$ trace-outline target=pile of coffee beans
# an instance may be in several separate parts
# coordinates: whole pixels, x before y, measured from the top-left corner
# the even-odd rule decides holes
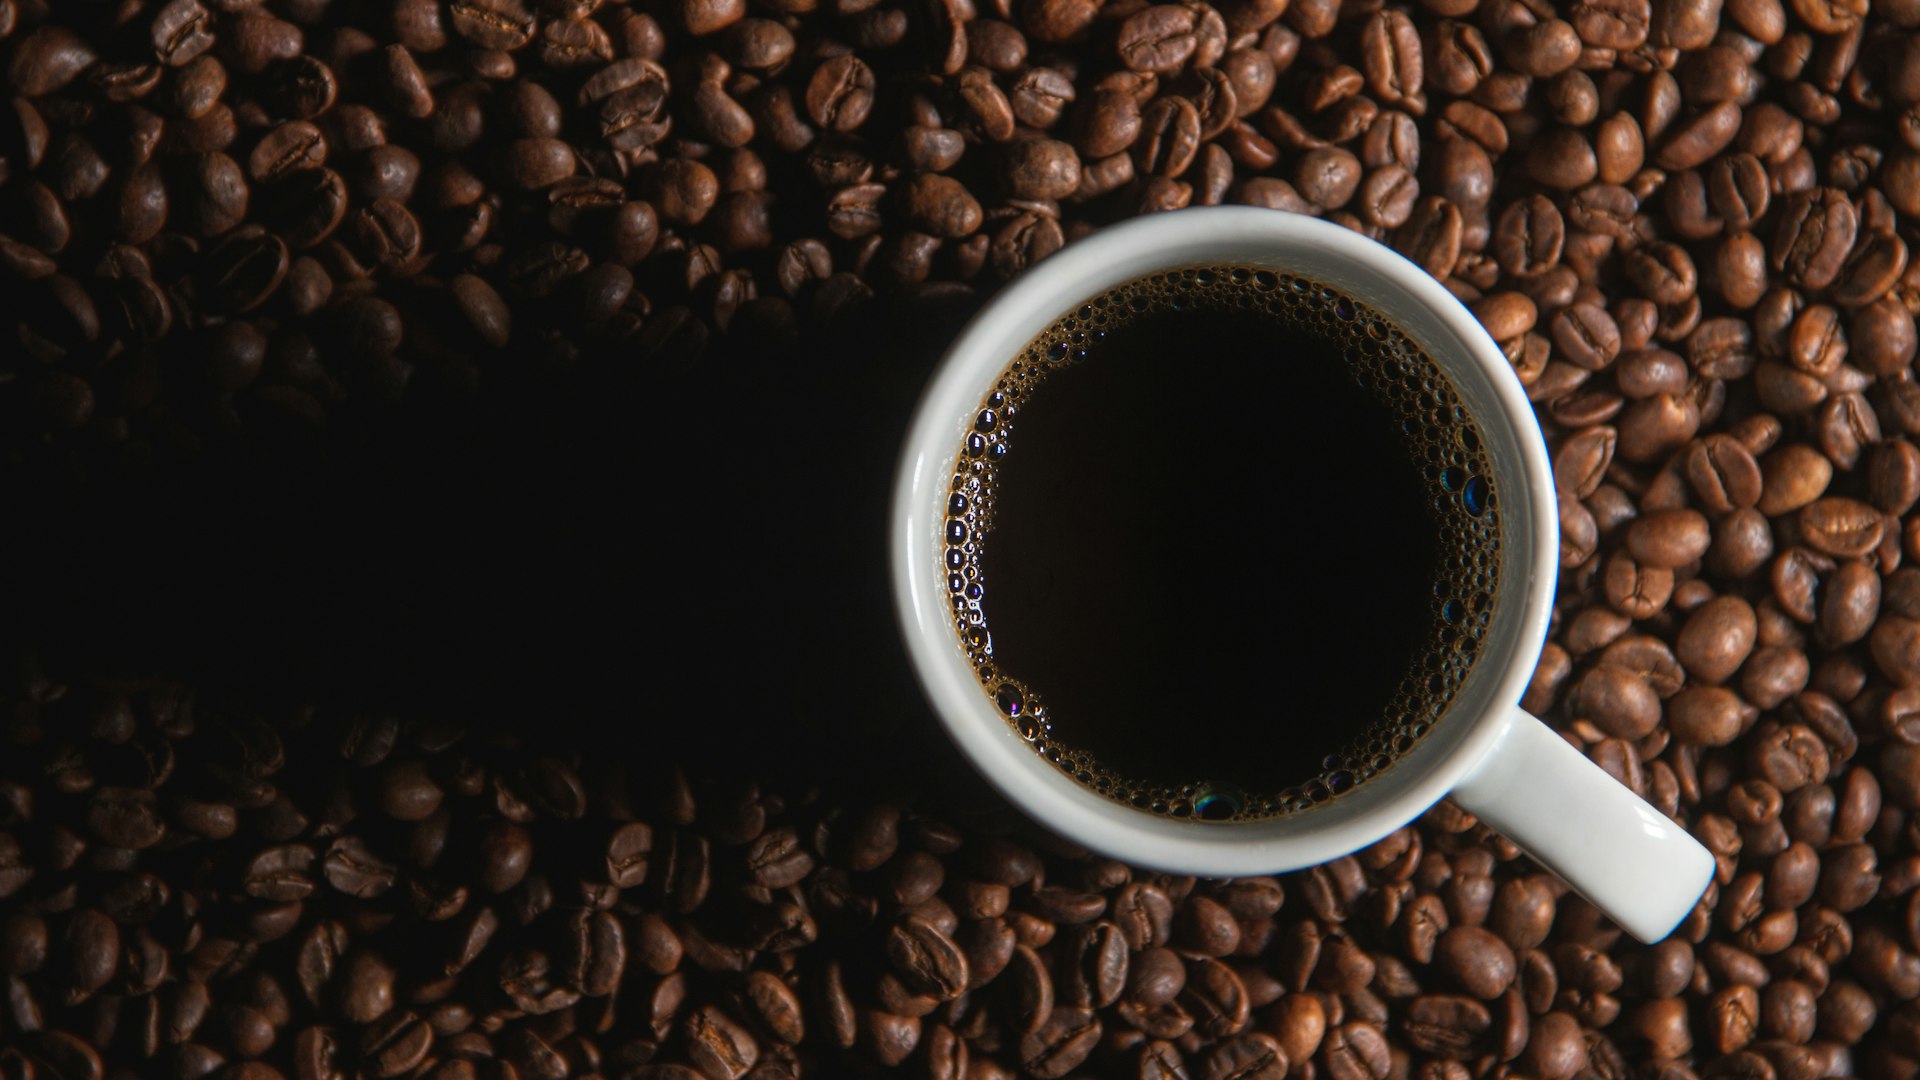
[[[1913,981],[1905,929],[1859,921],[1879,882],[1868,845],[1834,844],[1824,860],[1800,842],[1717,910],[1745,910],[1757,926],[1805,918],[1802,935],[1777,950],[1706,905],[1679,937],[1653,950],[1627,946],[1593,909],[1448,807],[1361,853],[1292,877],[1209,882],[1142,872],[979,817],[963,828],[925,811],[813,791],[786,796],[737,777],[703,782],[646,757],[556,751],[553,742],[438,722],[332,714],[308,705],[265,707],[159,681],[67,684],[30,665],[8,677],[7,778],[0,782],[0,968],[7,982],[0,1051],[8,1076],[70,1078],[590,1077],[725,1078],[860,1074],[898,1065],[935,1077],[1108,1075],[1441,1080],[1477,1072],[1552,1078],[1623,1076],[1642,1061],[1687,1077],[1689,1060],[1753,1075],[1852,1076],[1852,1045]],[[1829,794],[1827,827],[1860,817],[1857,798],[1836,814]],[[1876,1077],[1901,1059],[1897,1020]],[[1792,887],[1800,906],[1767,907]]]
[[[1920,203],[1920,5],[1908,0],[1223,0],[23,0],[0,0],[7,110],[0,117],[0,461],[10,478],[82,462],[169,461],[318,439],[373,415],[402,426],[454,401],[520,405],[555,373],[620,369],[656,390],[625,405],[636,429],[690,404],[718,424],[728,399],[686,402],[675,386],[784,385],[844,403],[843,369],[802,365],[818,335],[883,312],[962,312],[1067,241],[1128,215],[1229,201],[1322,215],[1393,244],[1466,300],[1507,352],[1546,429],[1559,487],[1563,577],[1553,633],[1526,700],[1608,771],[1689,826],[1718,857],[1717,881],[1671,940],[1641,948],[1507,844],[1447,804],[1365,852],[1280,880],[1194,882],[1075,852],[995,815],[681,770],[648,754],[642,725],[609,745],[428,715],[259,703],[209,683],[38,668],[10,644],[0,759],[0,1066],[9,1077],[762,1078],[876,1073],[1368,1080],[1908,1080],[1920,1074],[1920,575],[1920,386],[1914,376],[1920,268],[1908,265]],[[133,544],[176,523],[145,514],[120,524]]]

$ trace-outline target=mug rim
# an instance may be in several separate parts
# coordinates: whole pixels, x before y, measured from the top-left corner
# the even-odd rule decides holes
[[[1546,635],[1558,570],[1557,507],[1546,448],[1531,406],[1503,354],[1463,304],[1430,275],[1392,250],[1343,227],[1304,215],[1250,207],[1204,207],[1152,215],[1109,226],[1060,250],[1007,286],[974,317],[946,349],[915,407],[896,470],[889,520],[889,567],[895,612],[916,679],[945,730],[973,767],[1012,804],[1068,839],[1113,856],[1174,872],[1216,876],[1277,872],[1323,862],[1366,846],[1412,820],[1455,787],[1492,752],[1515,713]],[[1411,785],[1376,808],[1317,826],[1313,809],[1289,818],[1306,824],[1292,836],[1257,838],[1244,835],[1262,822],[1217,824],[1172,819],[1123,805],[1077,784],[1025,744],[997,712],[965,659],[952,623],[944,573],[934,574],[935,527],[957,447],[952,401],[977,385],[965,412],[1033,334],[1013,333],[1038,307],[1049,324],[1074,303],[1125,280],[1217,259],[1226,263],[1250,249],[1298,249],[1313,246],[1392,284],[1418,301],[1467,352],[1516,444],[1531,495],[1524,507],[1536,541],[1525,561],[1525,581],[1502,581],[1502,587],[1524,589],[1505,670],[1498,672],[1485,709]],[[1156,256],[1117,281],[1090,287],[1145,251]]]

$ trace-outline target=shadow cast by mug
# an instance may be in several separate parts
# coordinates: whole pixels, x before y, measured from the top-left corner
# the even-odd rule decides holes
[[[245,438],[211,446],[193,461],[73,480],[12,476],[0,630],[10,647],[38,650],[49,667],[127,677],[177,679],[247,696],[312,698],[340,716],[366,709],[449,716],[519,732],[529,741],[681,762],[701,772],[863,786],[876,777],[962,771],[913,686],[892,620],[884,563],[884,507],[899,442],[915,393],[972,305],[949,305],[934,314],[877,301],[833,330],[770,346],[714,349],[689,372],[670,373],[634,357],[609,357],[561,377],[500,386],[475,398],[345,426],[308,445],[270,447]]]

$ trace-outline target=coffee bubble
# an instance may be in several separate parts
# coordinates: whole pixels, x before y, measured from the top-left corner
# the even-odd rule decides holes
[[[1014,731],[1039,754],[1077,782],[1116,801],[1156,814],[1209,821],[1251,821],[1304,811],[1359,787],[1403,758],[1447,711],[1463,685],[1486,637],[1498,584],[1499,502],[1483,437],[1452,383],[1434,361],[1380,310],[1322,282],[1258,267],[1207,266],[1164,271],[1109,290],[1064,314],[1018,353],[980,403],[955,458],[943,532],[956,629],[986,693]],[[992,543],[1000,469],[1019,467],[1019,418],[1037,389],[1059,370],[1101,362],[1104,347],[1138,320],[1164,312],[1236,312],[1260,313],[1282,329],[1314,338],[1344,366],[1346,378],[1395,419],[1399,438],[1416,466],[1439,543],[1437,572],[1424,608],[1425,627],[1412,661],[1377,716],[1364,717],[1344,746],[1324,758],[1308,779],[1277,791],[1248,790],[1214,777],[1174,784],[1143,782],[1057,737],[1044,686],[1030,685],[995,655],[989,624],[994,584],[982,571],[981,551]],[[1353,477],[1306,477],[1295,497],[1310,500],[1315,482],[1355,482]]]

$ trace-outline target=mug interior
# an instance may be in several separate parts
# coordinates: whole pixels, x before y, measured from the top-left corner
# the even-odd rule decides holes
[[[1557,514],[1548,462],[1536,421],[1506,359],[1464,307],[1425,272],[1383,246],[1316,218],[1256,208],[1216,207],[1171,212],[1113,226],[1064,249],[1028,272],[977,316],[950,348],[912,419],[896,484],[890,537],[896,606],[916,673],[958,747],[1002,793],[1041,823],[1079,843],[1117,858],[1174,872],[1216,876],[1277,872],[1323,862],[1371,843],[1412,819],[1446,793],[1491,747],[1527,685],[1545,635],[1557,566]],[[1433,357],[1478,423],[1493,469],[1501,537],[1496,594],[1480,654],[1442,718],[1398,761],[1349,792],[1308,810],[1262,821],[1221,824],[1172,819],[1133,809],[1081,786],[1049,764],[1015,733],[972,672],[950,615],[941,533],[949,476],[978,404],[1017,352],[1062,314],[1106,290],[1158,271],[1198,265],[1247,266],[1314,278],[1378,308]]]

